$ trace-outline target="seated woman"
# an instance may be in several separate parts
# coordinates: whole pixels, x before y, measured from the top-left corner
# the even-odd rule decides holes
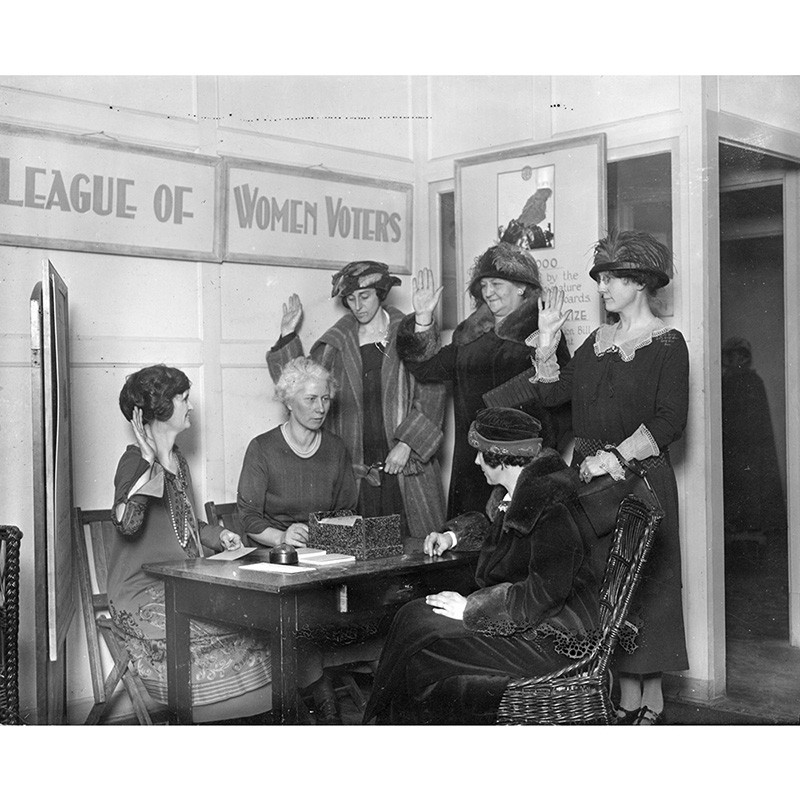
[[[299,357],[287,362],[276,384],[276,395],[286,406],[289,416],[286,422],[254,438],[247,448],[239,480],[237,500],[243,530],[256,543],[271,547],[284,543],[303,548],[308,541],[310,513],[355,509],[358,497],[351,459],[343,442],[338,436],[322,429],[336,388],[329,372],[310,358]],[[353,662],[376,660],[381,646],[376,640],[350,646],[322,649],[309,645],[304,650],[302,664],[306,680],[314,683],[311,691],[321,723],[332,724],[339,723],[339,713],[330,677],[323,669]]]
[[[115,477],[115,490],[112,517],[117,533],[106,545],[108,564],[108,592],[113,620],[123,636],[132,659],[150,695],[158,702],[167,703],[164,583],[143,572],[144,563],[203,557],[211,552],[241,547],[240,537],[218,525],[212,527],[196,517],[191,477],[188,465],[175,442],[178,435],[190,427],[189,379],[181,370],[163,365],[149,366],[127,377],[118,401],[124,417],[130,421],[137,445],[129,445],[119,462]],[[226,628],[191,619],[192,697],[195,721],[210,721],[255,715],[271,709],[271,678],[269,649],[266,642]]]
[[[568,508],[580,486],[575,472],[567,468],[557,451],[542,448],[539,421],[521,411],[506,408],[480,409],[468,432],[469,443],[479,451],[475,460],[493,489],[485,513],[467,512],[448,523],[445,533],[430,533],[425,542],[425,552],[436,557],[449,549],[480,549],[475,581],[480,588],[467,597],[447,591],[407,603],[397,614],[388,635],[364,718],[388,724],[492,724],[509,677],[534,677],[558,669],[583,655],[583,644],[598,624],[598,584],[587,549]]]
[[[358,496],[350,458],[344,443],[335,434],[322,430],[334,393],[334,386],[329,372],[310,358],[297,357],[285,366],[276,384],[276,396],[286,406],[289,416],[286,422],[254,438],[247,448],[239,480],[237,500],[243,530],[255,543],[271,547],[284,542],[301,548],[308,540],[308,519],[311,513],[355,508]]]

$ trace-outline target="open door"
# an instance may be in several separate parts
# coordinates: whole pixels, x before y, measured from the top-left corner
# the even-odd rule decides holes
[[[723,143],[720,149],[720,292],[722,359],[722,409],[725,543],[727,695],[758,705],[763,710],[800,701],[800,688],[793,688],[800,663],[800,514],[800,442],[800,364],[796,355],[800,350],[800,328],[796,306],[800,291],[798,236],[798,193],[800,164],[755,150]]]
[[[65,647],[66,635],[76,609],[76,598],[72,548],[72,517],[73,499],[71,449],[71,411],[70,407],[68,291],[66,285],[49,261],[44,260],[42,281],[35,286],[31,299],[31,337],[33,436],[35,639],[36,643],[36,691],[37,723],[42,724],[62,724],[65,720]]]

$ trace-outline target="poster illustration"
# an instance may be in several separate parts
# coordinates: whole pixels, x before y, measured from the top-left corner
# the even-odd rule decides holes
[[[503,241],[509,241],[531,250],[555,247],[554,207],[555,203],[555,165],[550,165],[534,168],[526,165],[520,170],[498,173],[497,180],[498,238]]]

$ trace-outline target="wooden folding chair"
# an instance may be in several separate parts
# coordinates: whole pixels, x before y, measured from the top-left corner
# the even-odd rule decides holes
[[[223,525],[226,529],[239,534],[242,538],[244,543],[245,537],[242,527],[236,502],[226,503],[216,503],[213,501],[207,501],[204,506],[206,514],[207,522],[211,525],[219,524]]]
[[[73,526],[80,595],[87,641],[90,668],[95,702],[84,724],[91,725],[100,723],[118,684],[122,681],[140,725],[154,725],[147,701],[153,703],[130,658],[124,640],[111,619],[107,591],[107,579],[108,573],[104,537],[119,535],[114,528],[110,510],[83,510],[74,508]],[[108,648],[114,663],[109,673],[104,676],[100,647],[101,637]],[[93,565],[94,582],[90,566]]]

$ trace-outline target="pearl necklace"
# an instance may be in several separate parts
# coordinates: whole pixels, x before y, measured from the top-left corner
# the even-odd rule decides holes
[[[290,433],[288,421],[282,424],[281,429],[284,439],[292,451],[298,456],[302,458],[310,458],[319,449],[321,442],[321,431],[315,431],[311,445],[304,450],[296,445]]]

